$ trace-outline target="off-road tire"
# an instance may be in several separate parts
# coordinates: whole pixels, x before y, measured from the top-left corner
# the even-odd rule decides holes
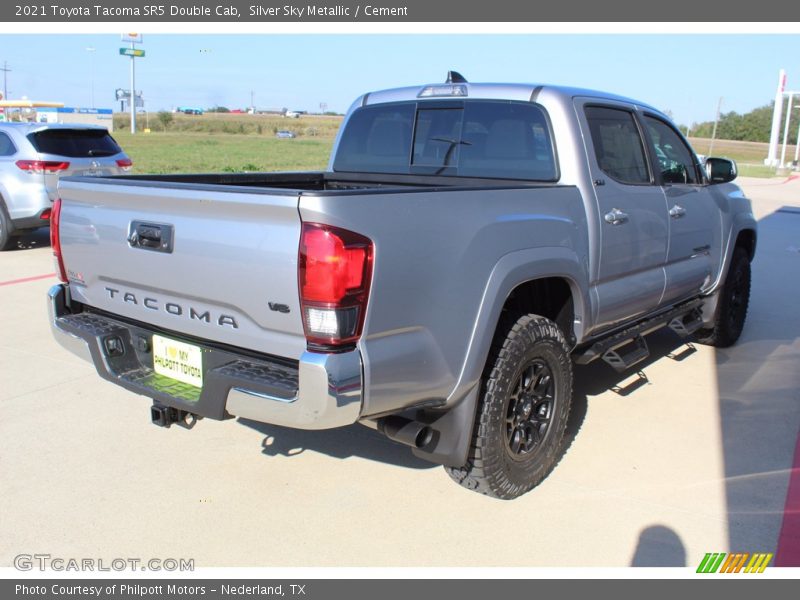
[[[565,337],[555,323],[544,317],[532,314],[523,316],[497,335],[486,364],[467,463],[459,468],[445,467],[449,475],[459,484],[471,490],[499,499],[514,499],[531,490],[549,474],[562,455],[562,444],[570,409],[573,379],[571,358]],[[526,393],[526,380],[531,390]],[[551,381],[544,382],[548,373]],[[547,400],[549,388],[551,399]]]
[[[727,276],[720,292],[718,311],[712,328],[698,330],[695,335],[697,341],[702,344],[718,347],[728,347],[734,344],[739,338],[742,332],[748,308],[751,280],[751,268],[749,254],[743,247],[737,246],[734,250]]]

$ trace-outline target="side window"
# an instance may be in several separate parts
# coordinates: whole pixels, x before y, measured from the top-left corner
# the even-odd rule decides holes
[[[411,148],[413,124],[416,110],[415,104],[398,104],[396,105],[379,105],[361,108],[352,115],[344,131],[334,163],[334,171],[381,173],[407,173]]]
[[[642,140],[632,113],[626,110],[603,107],[590,106],[585,109],[597,161],[602,171],[619,182],[633,184],[648,184],[650,180]]]
[[[698,177],[693,153],[671,126],[660,120],[646,115],[644,121],[646,125],[663,183],[670,184],[698,184]]]
[[[502,177],[543,181],[555,181],[558,177],[554,152],[544,111],[538,106],[526,103],[472,102],[465,105],[464,115],[463,136],[460,150],[459,175],[476,177]]]
[[[7,134],[0,132],[0,156],[10,156],[16,153],[16,149],[13,143]]]

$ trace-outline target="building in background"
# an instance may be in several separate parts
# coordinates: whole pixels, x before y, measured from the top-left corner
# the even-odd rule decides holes
[[[34,122],[49,123],[70,123],[100,125],[106,127],[109,131],[113,131],[113,109],[109,109],[65,107],[63,103],[56,102],[36,101],[25,99],[21,100],[0,100],[0,121]]]
[[[105,109],[101,108],[85,108],[63,107],[57,107],[55,108],[43,108],[37,109],[36,121],[46,123],[74,123],[96,125],[104,126],[109,132],[113,132],[113,110],[109,108]]]

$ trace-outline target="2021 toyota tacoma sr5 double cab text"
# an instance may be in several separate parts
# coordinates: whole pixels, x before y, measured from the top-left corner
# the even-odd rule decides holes
[[[361,422],[410,447],[415,455],[443,465],[454,480],[470,489],[505,500],[524,494],[548,475],[561,455],[573,388],[573,366],[600,358],[621,371],[648,357],[645,335],[663,326],[717,347],[733,344],[741,333],[747,309],[757,227],[749,202],[734,183],[737,168],[731,160],[708,158],[702,168],[689,144],[664,114],[639,101],[588,90],[541,85],[472,84],[452,72],[445,83],[368,93],[357,99],[344,119],[326,172],[72,177],[61,180],[52,218],[52,245],[62,283],[48,292],[52,328],[61,345],[93,362],[101,377],[152,399],[151,420],[160,425],[237,417],[294,428],[325,429]]]

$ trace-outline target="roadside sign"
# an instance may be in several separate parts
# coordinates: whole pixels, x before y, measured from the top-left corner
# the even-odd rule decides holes
[[[120,48],[119,51],[120,55],[136,57],[145,57],[145,52],[143,49],[127,48]]]
[[[140,33],[123,33],[120,39],[124,42],[137,43],[143,43],[143,35]]]

